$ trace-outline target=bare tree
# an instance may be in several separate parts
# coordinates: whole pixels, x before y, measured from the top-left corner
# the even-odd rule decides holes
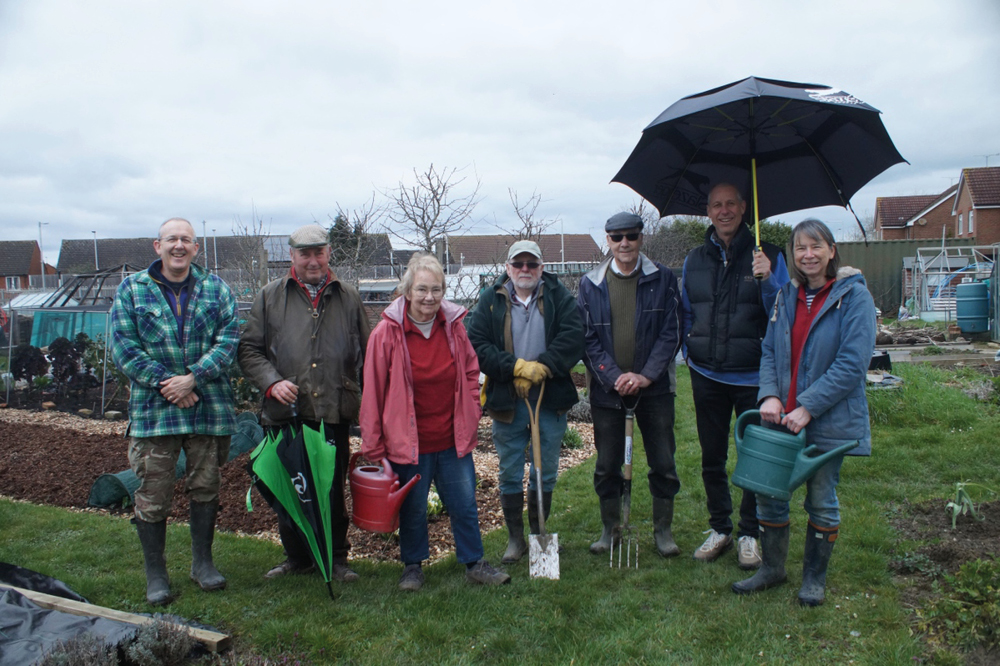
[[[455,168],[436,169],[431,163],[425,171],[419,172],[414,168],[415,184],[407,185],[401,181],[397,187],[382,193],[389,199],[387,217],[396,226],[388,232],[407,243],[413,243],[425,250],[432,251],[436,242],[461,230],[482,198],[478,195],[482,183],[476,175],[473,179],[471,192],[460,195],[460,188],[468,177],[459,177],[460,170]]]
[[[518,240],[527,239],[536,240],[560,219],[556,218],[544,218],[538,216],[537,209],[542,202],[541,196],[536,190],[526,201],[521,201],[516,190],[508,187],[508,193],[510,200],[520,224],[518,228],[508,228],[495,224],[498,229],[506,234],[514,237]]]
[[[861,241],[867,239],[868,241],[879,240],[875,224],[875,219],[874,214],[869,211],[865,211],[859,218],[861,222],[861,228],[855,223],[850,225],[838,240],[842,242]]]
[[[235,251],[227,260],[225,268],[227,273],[226,280],[239,298],[252,298],[269,280],[268,263],[274,259],[267,256],[265,241],[270,235],[270,225],[265,223],[253,205],[249,222],[244,222],[239,215],[235,216],[232,229],[236,247]]]
[[[349,211],[337,203],[336,215],[331,217],[330,239],[331,245],[331,263],[335,268],[339,278],[347,281],[357,286],[360,280],[367,275],[377,278],[370,270],[366,271],[382,253],[388,255],[391,248],[384,230],[386,207],[384,203],[379,203],[374,192],[371,197],[360,206]]]

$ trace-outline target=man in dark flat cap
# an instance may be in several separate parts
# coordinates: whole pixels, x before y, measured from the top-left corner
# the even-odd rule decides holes
[[[266,285],[255,299],[238,350],[238,359],[244,373],[263,393],[262,424],[276,430],[298,418],[298,422],[318,430],[321,422],[331,443],[336,446],[336,465],[332,495],[333,578],[346,583],[359,578],[348,566],[347,557],[350,547],[347,537],[349,519],[345,507],[344,486],[350,453],[349,430],[358,415],[361,395],[358,377],[371,328],[356,289],[339,281],[329,266],[330,252],[327,230],[316,223],[298,228],[289,238],[291,265],[289,274]],[[313,571],[309,546],[294,527],[279,516],[279,532],[287,559],[267,572],[265,578]]]
[[[675,447],[674,433],[675,359],[680,342],[680,313],[677,281],[671,270],[641,254],[643,219],[634,213],[621,212],[608,219],[605,226],[611,256],[581,278],[578,299],[585,335],[584,362],[590,373],[590,395],[597,459],[594,481],[599,498],[603,533],[590,547],[592,553],[608,552],[618,537],[622,506],[625,418],[625,407],[634,407],[649,467],[648,480],[652,498],[655,546],[662,557],[679,554],[671,532],[674,498],[680,487],[674,459]]]

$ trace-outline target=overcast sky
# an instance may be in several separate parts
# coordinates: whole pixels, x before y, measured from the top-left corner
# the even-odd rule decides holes
[[[4,239],[37,239],[41,221],[45,260],[56,264],[60,239],[151,236],[169,216],[182,216],[223,236],[256,211],[273,234],[286,233],[312,219],[327,223],[337,207],[356,208],[377,191],[413,180],[412,168],[455,167],[483,184],[473,232],[493,233],[514,218],[507,189],[544,198],[538,214],[561,220],[565,231],[601,235],[605,218],[640,201],[629,188],[610,182],[650,121],[678,98],[751,76],[820,83],[848,92],[883,111],[883,121],[908,164],[895,165],[853,197],[858,215],[872,214],[877,196],[939,193],[955,181],[963,166],[1000,166],[1000,3],[995,0],[784,2],[476,2],[184,2],[0,0],[0,227]],[[810,210],[842,231],[855,222],[842,208]],[[805,214],[779,216],[791,224]]]

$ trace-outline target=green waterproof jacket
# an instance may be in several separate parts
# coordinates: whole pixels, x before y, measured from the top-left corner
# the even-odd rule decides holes
[[[118,288],[111,312],[111,352],[115,363],[131,381],[129,435],[140,438],[178,434],[231,435],[236,431],[234,397],[229,380],[229,369],[235,357],[239,334],[236,300],[227,285],[219,278],[193,263],[190,267],[194,282],[187,304],[183,335],[179,336],[176,320],[160,287],[145,270],[127,278]],[[199,401],[189,408],[181,408],[168,402],[160,393],[160,382],[174,376],[189,374],[194,374]]]
[[[505,273],[490,287],[483,290],[476,307],[467,320],[468,336],[476,352],[481,370],[487,377],[485,392],[485,406],[490,415],[503,421],[511,416],[518,399],[513,386],[514,368],[517,360],[511,335],[510,298],[505,284],[509,279]],[[539,307],[544,319],[546,351],[536,360],[551,369],[553,377],[547,380],[543,400],[543,407],[557,411],[569,410],[579,399],[569,371],[582,359],[584,348],[583,326],[574,297],[555,275],[543,271],[539,294]]]
[[[320,294],[316,308],[306,293],[290,273],[265,285],[254,301],[238,349],[238,359],[243,372],[265,395],[262,408],[262,424],[281,425],[293,421],[293,409],[266,395],[267,390],[279,380],[289,380],[298,386],[297,416],[305,420],[332,423],[351,423],[357,418],[361,401],[360,372],[370,331],[370,326],[357,290],[332,276]]]

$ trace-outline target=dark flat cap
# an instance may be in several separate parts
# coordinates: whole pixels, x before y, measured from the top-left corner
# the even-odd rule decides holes
[[[300,249],[324,246],[329,244],[329,238],[327,230],[318,224],[308,224],[297,229],[290,235],[288,243],[290,247]]]
[[[630,212],[620,212],[608,219],[605,225],[605,231],[609,233],[611,232],[632,229],[642,230],[644,226],[643,220],[640,216]]]

